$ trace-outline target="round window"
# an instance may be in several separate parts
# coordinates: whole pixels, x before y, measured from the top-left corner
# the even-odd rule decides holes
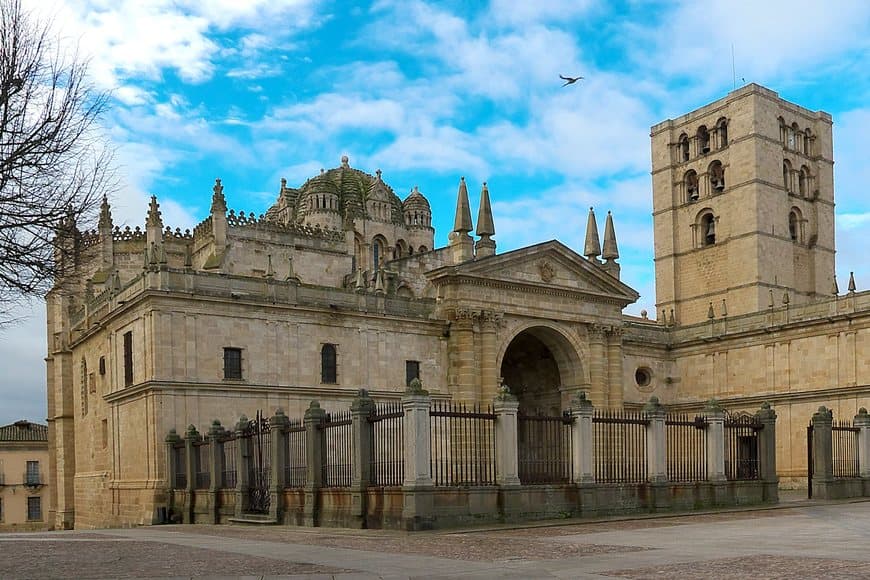
[[[638,387],[647,387],[650,385],[652,377],[652,373],[650,369],[645,367],[640,367],[636,369],[635,377],[636,383]]]

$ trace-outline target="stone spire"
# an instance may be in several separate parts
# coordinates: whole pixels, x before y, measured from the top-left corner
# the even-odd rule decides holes
[[[106,196],[104,195],[101,202],[98,228],[100,236],[101,258],[101,270],[107,271],[112,269],[114,262],[113,235],[113,222],[109,204]]]
[[[614,277],[620,279],[620,266],[616,261],[619,257],[618,249],[612,215],[609,210],[606,219],[602,256],[605,261],[603,268]]]
[[[158,244],[162,243],[163,237],[163,223],[156,196],[152,195],[150,201],[149,208],[146,219],[146,238],[148,244]]]
[[[856,284],[854,276],[854,272],[850,272],[850,275],[848,285],[848,291],[853,294],[856,290]]]
[[[227,208],[221,179],[217,178],[213,187],[213,191],[212,202],[210,211],[212,222],[212,233],[214,240],[214,255],[216,258],[222,255],[226,247],[227,239],[228,225],[226,216]]]
[[[210,213],[222,212],[226,213],[227,209],[222,183],[220,178],[216,178],[213,189],[212,204],[211,203]],[[282,190],[286,182],[283,178],[282,178]]]
[[[107,197],[104,195],[101,202],[98,228],[101,233],[105,231],[111,232],[113,225],[112,217],[109,203],[108,205]]]
[[[467,189],[464,177],[461,177],[460,183],[458,191],[453,231],[465,234],[472,231],[473,228]]]
[[[481,237],[475,246],[477,257],[482,257],[494,255],[496,248],[496,242],[490,238],[495,235],[495,231],[490,200],[488,188],[484,181],[480,196],[480,203],[477,224],[477,235]]]
[[[601,254],[601,250],[596,220],[593,207],[590,207],[587,222],[586,235],[584,247],[584,254],[589,260],[598,261],[597,258]]]
[[[461,177],[458,193],[454,223],[454,227],[449,239],[449,245],[452,249],[453,264],[457,264],[474,259],[474,244],[473,239],[469,236],[469,232],[473,231],[467,188],[464,177]]]

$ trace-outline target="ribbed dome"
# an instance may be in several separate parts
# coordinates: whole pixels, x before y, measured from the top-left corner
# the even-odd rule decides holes
[[[415,186],[412,192],[404,201],[402,205],[404,211],[423,211],[431,213],[430,205],[427,199],[419,190],[417,186]]]

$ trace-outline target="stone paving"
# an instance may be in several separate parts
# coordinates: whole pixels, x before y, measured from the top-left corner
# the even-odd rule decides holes
[[[0,534],[0,578],[294,578],[356,580],[380,578],[602,578],[679,578],[683,580],[715,578],[870,578],[870,502],[835,503],[791,504],[788,508],[598,522],[569,522],[519,528],[491,527],[487,529],[412,533],[378,530],[350,530],[271,527],[209,526],[157,526],[120,530]]]

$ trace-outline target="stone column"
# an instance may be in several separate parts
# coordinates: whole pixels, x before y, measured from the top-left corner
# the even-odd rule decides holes
[[[351,506],[352,526],[360,529],[365,528],[367,508],[366,502],[367,496],[366,491],[371,479],[371,469],[373,433],[373,425],[368,421],[375,411],[375,404],[373,400],[365,389],[360,389],[357,396],[353,400],[351,406],[353,454],[352,467],[351,496]]]
[[[269,517],[277,522],[281,522],[284,507],[285,465],[286,461],[287,437],[286,429],[289,425],[289,421],[282,409],[278,408],[269,423],[271,440],[270,459],[270,498]]]
[[[768,402],[764,402],[761,407],[756,413],[757,418],[763,426],[759,434],[759,476],[764,485],[763,500],[769,502],[774,503],[778,502],[778,489],[779,479],[777,474],[776,457],[776,421],[777,415]]]
[[[478,371],[476,367],[474,339],[474,319],[478,316],[477,312],[464,308],[458,308],[450,332],[450,346],[454,351],[453,361],[456,367],[450,370],[455,375],[456,389],[454,396],[459,401],[473,404],[479,402],[479,395],[475,385]]]
[[[237,440],[236,473],[236,490],[235,517],[239,518],[247,509],[249,481],[249,474],[248,463],[250,459],[250,437],[244,437],[249,421],[245,415],[242,415],[237,423],[235,428]]]
[[[860,429],[858,437],[859,475],[864,480],[863,485],[863,492],[864,496],[870,496],[870,414],[868,414],[867,409],[862,407],[854,419],[853,426]]]
[[[184,438],[186,481],[185,502],[183,512],[183,523],[194,523],[194,514],[197,464],[197,457],[195,456],[194,443],[200,441],[200,436],[194,425],[189,425]]]
[[[812,482],[814,498],[823,499],[835,499],[833,492],[833,463],[832,432],[833,422],[832,411],[822,405],[812,417],[813,437],[813,473]]]
[[[643,411],[649,421],[646,434],[648,479],[650,487],[649,507],[653,510],[668,509],[670,505],[670,495],[668,491],[667,464],[667,446],[665,425],[666,411],[654,395],[644,407]]]
[[[223,464],[222,441],[226,432],[219,420],[214,420],[209,430],[208,436],[209,440],[209,446],[208,446],[210,473],[209,487],[208,492],[209,510],[206,523],[210,523],[214,524],[219,523],[220,517],[218,497],[222,482],[221,478],[223,470]]]
[[[317,525],[319,517],[320,501],[320,489],[322,485],[322,475],[324,436],[323,431],[320,426],[324,419],[326,414],[317,401],[312,401],[305,413],[303,423],[306,430],[306,464],[307,468],[306,483],[304,488],[305,500],[303,515],[305,526],[313,527]]]
[[[594,470],[595,452],[593,424],[594,406],[586,397],[586,393],[581,391],[571,401],[570,406],[571,414],[574,419],[572,427],[572,467],[574,483],[578,486],[580,514],[584,516],[594,516],[598,511],[598,505]]]
[[[607,359],[608,383],[609,387],[608,394],[608,406],[613,409],[622,409],[624,401],[623,371],[622,348],[622,342],[623,328],[613,327],[607,335]]]
[[[494,401],[494,411],[496,415],[495,432],[496,466],[496,483],[501,486],[520,486],[520,481],[518,474],[518,432],[517,417],[519,404],[517,398],[511,394],[507,387],[502,387],[501,391]]]
[[[724,411],[716,399],[710,399],[703,410],[708,423],[706,430],[707,477],[710,482],[726,482],[725,464]]]
[[[591,325],[589,329],[590,351],[591,351],[589,364],[590,372],[590,387],[588,396],[593,404],[602,407],[606,407],[608,403],[605,380],[606,381],[605,373],[606,369],[605,340],[604,327],[597,325]]]
[[[428,391],[424,390],[420,379],[413,379],[401,399],[404,412],[404,471],[403,494],[403,525],[406,530],[430,529],[433,525],[433,499],[434,483],[431,476],[431,460],[430,421],[429,417],[430,399]]]
[[[175,511],[177,507],[176,502],[175,485],[177,478],[177,465],[175,459],[175,447],[183,441],[174,428],[169,431],[165,441],[166,457],[167,489],[167,493],[169,500],[166,512]],[[170,517],[169,512],[166,517]]]
[[[499,395],[499,370],[496,366],[497,362],[496,341],[498,323],[501,315],[491,311],[483,311],[481,321],[481,357],[480,364],[481,400],[488,400]]]

